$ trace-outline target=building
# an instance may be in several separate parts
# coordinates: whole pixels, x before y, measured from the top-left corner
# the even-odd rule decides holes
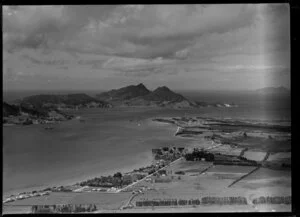
[[[184,153],[182,152],[186,149],[182,147],[178,147],[177,149],[180,153]]]

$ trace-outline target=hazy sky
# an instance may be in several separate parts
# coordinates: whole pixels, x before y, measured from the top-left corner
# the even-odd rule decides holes
[[[88,89],[99,90],[116,88],[142,82],[151,89],[164,84],[173,89],[199,90],[204,89],[254,89],[270,86],[290,86],[290,31],[289,4],[236,4],[215,5],[162,5],[66,6],[3,6],[3,73],[4,89],[39,89],[43,90],[54,89]]]

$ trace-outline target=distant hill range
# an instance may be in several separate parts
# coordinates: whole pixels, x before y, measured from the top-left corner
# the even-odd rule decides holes
[[[118,89],[113,89],[113,90],[96,95],[97,99],[110,102],[113,106],[140,106],[163,107],[178,108],[201,107],[206,107],[210,106],[221,107],[233,107],[230,104],[198,102],[190,100],[183,96],[179,94],[174,92],[165,86],[159,87],[153,91],[147,89],[144,84],[141,83],[137,85],[132,85]]]
[[[66,114],[63,112],[56,109],[46,108],[29,108],[25,106],[19,105],[14,105],[3,102],[3,123],[21,124],[26,125],[33,124],[34,120],[35,121],[40,123],[46,120],[57,121],[69,120],[70,119],[74,117],[71,115]]]
[[[166,86],[159,87],[153,91],[149,90],[141,83],[137,85],[132,85],[118,89],[116,89],[96,95],[97,100],[98,99],[107,101],[111,103],[115,106],[141,106],[164,107],[172,107],[176,108],[189,107],[196,105],[181,95],[172,91]]]
[[[144,84],[141,83],[137,85],[130,85],[119,89],[115,89],[96,95],[96,98],[83,93],[59,95],[49,94],[44,94],[29,96],[14,102],[14,104],[10,104],[3,102],[3,117],[16,116],[31,116],[31,120],[44,119],[53,119],[57,120],[64,119],[69,119],[70,117],[64,113],[65,110],[87,108],[105,108],[118,107],[145,106],[156,107],[179,108],[217,107],[235,107],[238,105],[222,103],[211,103],[195,101],[188,99],[180,94],[174,92],[165,86],[159,87],[152,91],[147,89]]]
[[[41,117],[46,117],[48,116],[48,112],[53,111],[50,109],[40,109],[42,108],[37,109],[33,108],[29,108],[25,106],[21,105],[17,105],[9,104],[5,102],[3,102],[3,117],[14,116],[22,115],[22,112],[24,115],[24,113],[29,115]]]
[[[5,102],[3,102],[3,117],[7,117],[11,115],[14,116],[18,115],[20,114],[19,109],[17,106],[11,105]]]
[[[281,87],[268,87],[255,90],[256,93],[264,95],[288,95],[290,94],[290,90],[284,87],[280,86]]]
[[[58,121],[62,121],[71,119],[74,115],[68,115],[63,111],[71,109],[90,108],[110,108],[111,104],[94,98],[85,94],[77,94],[59,95],[43,94],[41,95],[35,95],[27,97],[16,101],[15,104],[9,104],[3,101],[3,123],[26,124],[31,124],[35,122],[42,123],[46,123]]]
[[[101,100],[108,101],[114,101],[127,100],[142,96],[144,96],[152,92],[150,91],[141,83],[142,84],[136,85],[132,85],[124,87],[119,89],[115,89],[96,95],[97,98]]]
[[[79,94],[55,95],[45,94],[37,95],[26,97],[18,101],[19,104],[25,107],[29,108],[33,108],[37,109],[42,108],[68,109],[83,108],[89,108],[93,107],[100,108],[106,108],[110,107],[110,104],[101,100],[93,98],[94,97],[89,96],[86,94],[81,93]]]

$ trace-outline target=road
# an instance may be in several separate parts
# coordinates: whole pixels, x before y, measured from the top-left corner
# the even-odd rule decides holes
[[[78,189],[74,190],[74,192],[80,192],[86,188],[90,187],[88,186],[84,186]]]
[[[225,145],[221,143],[222,144],[217,144],[213,146],[209,147],[203,150],[207,150],[205,151],[216,148],[220,146]],[[213,143],[214,143],[214,142],[213,141]]]
[[[153,173],[148,175],[141,179],[136,182],[133,183],[127,186],[122,189],[117,190],[116,193],[123,191],[128,188],[134,186],[134,185],[139,183],[152,176],[161,170],[165,169],[166,168],[176,162],[182,159],[184,157],[181,157],[177,159],[164,167],[160,168],[160,169]]]
[[[153,176],[155,174],[159,171],[164,169],[176,162],[184,158],[182,157],[178,158],[178,159],[174,161],[162,168],[161,168],[155,172],[151,174],[148,175],[142,179],[127,186],[122,189],[120,189],[114,192],[114,193],[118,193],[125,190],[126,189],[135,185],[143,181],[149,177]],[[205,149],[205,150],[209,150],[223,145],[224,144],[217,144],[215,145],[210,147]]]

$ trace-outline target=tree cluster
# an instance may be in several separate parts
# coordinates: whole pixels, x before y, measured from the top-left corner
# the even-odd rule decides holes
[[[247,199],[244,197],[204,197],[200,199],[191,199],[187,200],[183,199],[178,199],[154,200],[150,200],[136,201],[136,205],[137,207],[148,206],[178,206],[199,205],[247,205]]]
[[[195,149],[194,150],[192,153],[188,153],[184,156],[187,161],[201,160],[203,158],[207,161],[214,161],[214,155],[211,153],[207,153],[209,152],[202,151]]]
[[[183,171],[176,171],[175,174],[181,175],[185,175],[185,172]]]
[[[247,199],[244,197],[203,197],[201,201],[203,205],[207,204],[212,205],[214,204],[219,205],[246,205],[247,203]]]
[[[32,206],[32,213],[73,213],[89,212],[93,212],[97,210],[97,208],[95,204],[84,205],[78,204],[80,205],[70,204],[66,204],[62,205],[44,205],[46,206],[36,205]]]
[[[98,177],[79,183],[80,186],[100,187],[120,187],[128,185],[132,183],[132,180],[124,177],[122,175],[119,171],[112,176],[104,176]]]
[[[261,196],[261,197],[253,199],[253,204],[291,204],[291,196],[277,196],[273,197],[267,196],[268,197]]]

